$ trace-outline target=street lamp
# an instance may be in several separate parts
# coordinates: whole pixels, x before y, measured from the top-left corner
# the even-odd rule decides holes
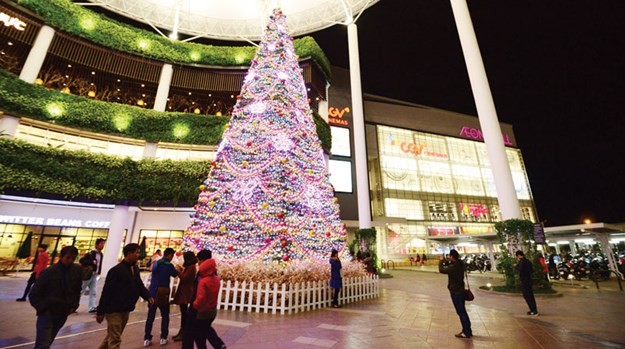
[[[584,219],[583,223],[586,224],[590,224],[592,223],[591,219],[587,218],[585,219]]]

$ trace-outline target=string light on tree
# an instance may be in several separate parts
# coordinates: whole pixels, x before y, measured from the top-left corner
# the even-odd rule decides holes
[[[247,260],[282,261],[310,259],[326,261],[332,249],[344,251],[346,238],[345,229],[339,218],[339,208],[335,199],[307,97],[307,91],[286,25],[286,16],[279,10],[274,10],[247,75],[230,120],[206,179],[200,187],[201,192],[192,218],[183,240],[186,249],[198,250],[208,248],[222,261]]]

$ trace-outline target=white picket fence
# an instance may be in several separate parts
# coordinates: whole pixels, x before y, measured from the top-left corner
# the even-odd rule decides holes
[[[239,311],[251,311],[276,314],[292,314],[327,307],[331,305],[333,293],[328,281],[320,281],[292,284],[276,284],[247,282],[231,281],[222,280],[218,302],[220,309]],[[379,280],[376,275],[351,278],[343,278],[343,285],[339,297],[339,304],[346,304],[367,299],[379,297]],[[174,278],[170,286],[172,300],[178,282],[178,278]],[[151,274],[143,277],[144,282],[148,287]]]

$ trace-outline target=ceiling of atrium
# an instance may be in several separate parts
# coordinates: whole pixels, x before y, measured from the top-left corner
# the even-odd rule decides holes
[[[346,23],[380,0],[88,0],[94,5],[98,5],[127,17],[146,23],[154,27],[164,29],[163,35],[170,35],[173,31],[195,37],[203,37],[221,40],[244,41],[259,41],[272,9],[279,7],[287,16],[287,22],[291,36],[299,36],[317,31],[339,23]]]

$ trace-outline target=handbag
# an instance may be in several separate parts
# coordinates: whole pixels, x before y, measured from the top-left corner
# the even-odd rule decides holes
[[[467,282],[467,287],[465,290],[465,300],[468,301],[472,301],[476,298],[470,289],[469,281],[467,273],[465,269],[465,275]]]

